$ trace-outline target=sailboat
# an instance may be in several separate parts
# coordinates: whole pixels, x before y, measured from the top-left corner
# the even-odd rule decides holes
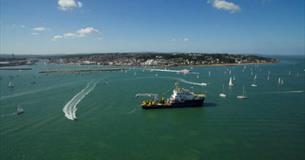
[[[278,79],[278,83],[280,86],[281,82],[281,79],[279,77]]]
[[[224,84],[223,86],[223,91],[220,93],[219,94],[220,97],[225,98],[226,98],[226,94],[224,92]]]
[[[237,99],[247,99],[248,98],[245,94],[245,87],[243,85],[243,94],[238,96],[237,95]]]
[[[19,115],[23,113],[24,113],[24,109],[20,106],[19,105],[16,109],[16,114]]]
[[[232,77],[230,77],[229,84],[229,86],[234,86],[232,79]]]
[[[253,87],[257,87],[257,84],[253,83],[250,85]]]
[[[13,88],[14,86],[13,82],[10,81],[8,84],[8,87]]]
[[[256,80],[257,77],[255,73],[255,75],[253,81],[254,82],[250,85],[253,87],[257,87]]]

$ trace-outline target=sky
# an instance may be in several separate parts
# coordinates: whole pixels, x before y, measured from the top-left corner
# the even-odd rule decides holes
[[[264,54],[268,55],[283,54],[289,55],[304,54],[304,5],[304,0],[25,0],[0,0],[0,54],[61,54],[84,53],[129,52],[191,52]]]

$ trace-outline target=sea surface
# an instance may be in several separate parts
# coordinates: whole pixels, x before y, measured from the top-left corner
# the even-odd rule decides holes
[[[34,65],[32,70],[19,71],[15,70],[5,71],[0,69],[0,160],[92,160],[109,159],[116,160],[127,159],[134,160],[138,159],[153,160],[207,160],[246,160],[296,160],[305,159],[305,101],[304,56],[292,57],[282,57],[279,64],[247,65],[214,67],[200,66],[193,66],[191,70],[200,74],[192,74],[185,75],[167,72],[152,72],[144,68],[130,68],[126,71],[110,72],[95,72],[76,74],[42,74],[38,71],[54,69],[81,69],[106,68],[102,66],[90,66],[45,64]],[[150,97],[134,97],[138,93],[156,93],[164,97],[169,97],[177,81],[179,86],[197,92],[206,93],[205,107],[193,108],[165,109],[153,110],[142,110],[139,105],[142,100]],[[240,100],[235,97],[243,94],[243,86],[248,99]],[[25,112],[20,115],[16,115],[16,106],[21,106]],[[228,87],[229,77],[235,78],[233,87]],[[226,99],[219,97],[219,92],[223,92],[227,95]],[[191,67],[178,67],[173,69],[191,69]],[[7,87],[10,81],[15,87]],[[197,83],[209,83],[206,87]],[[256,83],[258,87],[252,87],[251,83]],[[73,116],[78,118],[73,121]]]

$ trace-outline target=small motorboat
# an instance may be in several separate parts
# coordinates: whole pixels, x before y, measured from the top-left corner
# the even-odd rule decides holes
[[[24,113],[24,109],[20,106],[18,106],[16,110],[16,114],[19,115]]]

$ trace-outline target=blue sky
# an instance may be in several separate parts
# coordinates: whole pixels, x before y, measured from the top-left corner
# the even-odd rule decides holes
[[[205,52],[214,53],[218,52],[272,54],[304,54],[304,0],[298,0],[26,0],[0,0],[0,32],[0,53],[31,54],[60,54],[79,53],[151,51],[172,52]]]

